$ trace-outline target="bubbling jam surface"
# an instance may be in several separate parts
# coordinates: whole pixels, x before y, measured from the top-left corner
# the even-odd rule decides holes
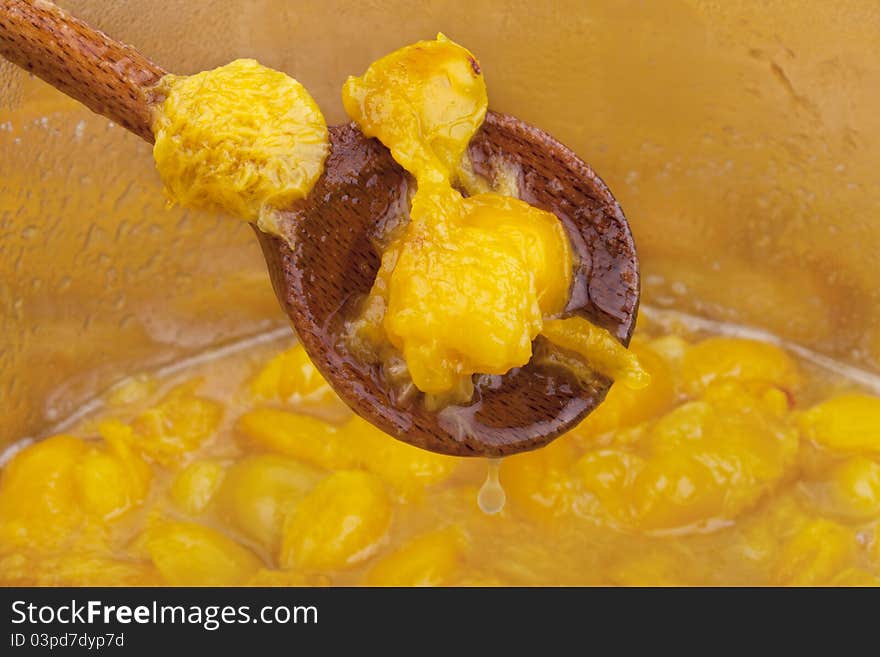
[[[0,473],[0,584],[211,585],[539,585],[568,584],[677,585],[698,584],[879,585],[880,576],[880,397],[834,373],[798,359],[775,344],[693,330],[650,312],[642,318],[631,347],[652,379],[640,390],[615,383],[604,403],[577,428],[540,450],[503,459],[497,476],[507,501],[493,516],[480,510],[497,511],[499,494],[492,476],[482,498],[477,493],[487,480],[485,461],[437,455],[394,440],[347,411],[289,336],[228,349],[217,359],[201,359],[166,378],[137,374],[102,396],[98,409],[52,437],[19,446]]]

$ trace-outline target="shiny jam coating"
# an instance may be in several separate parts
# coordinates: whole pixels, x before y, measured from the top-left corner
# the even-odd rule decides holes
[[[477,506],[477,490],[486,477],[486,463],[429,453],[389,438],[364,420],[344,413],[300,347],[265,345],[186,370],[169,381],[137,376],[138,396],[125,386],[108,393],[105,408],[68,432],[25,446],[5,465],[0,476],[0,584],[346,585],[753,584],[876,586],[880,575],[880,460],[875,441],[880,398],[797,361],[777,346],[736,338],[669,335],[643,324],[631,347],[652,377],[637,390],[616,384],[603,405],[572,432],[540,450],[503,459],[499,473],[508,501],[501,513],[486,516]]]
[[[155,136],[154,157],[169,199],[184,206],[220,212],[250,221],[258,221],[265,230],[273,232],[272,209],[306,196],[323,171],[323,163],[329,151],[328,129],[318,106],[302,85],[285,74],[263,66],[251,59],[240,59],[219,68],[189,76],[165,75],[157,85],[166,98],[157,111],[153,127]]]
[[[478,62],[470,52],[440,34],[435,41],[421,41],[376,60],[361,77],[349,77],[343,88],[343,106],[365,135],[377,137],[388,147],[396,161],[415,177],[417,188],[411,200],[409,222],[398,228],[384,252],[379,274],[358,318],[351,323],[349,345],[357,356],[372,362],[390,363],[424,393],[429,406],[470,401],[473,374],[502,374],[531,360],[533,340],[541,333],[545,318],[561,314],[567,301],[573,273],[571,246],[558,217],[517,199],[487,190],[464,198],[453,184],[474,182],[467,171],[465,149],[485,118],[488,104],[485,82]],[[611,351],[600,346],[601,357],[590,358],[594,342],[581,341],[572,345],[578,353],[585,349],[587,364],[609,374],[638,369],[638,362],[622,348]]]

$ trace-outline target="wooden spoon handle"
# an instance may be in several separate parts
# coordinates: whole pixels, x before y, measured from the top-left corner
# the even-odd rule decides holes
[[[56,88],[84,104],[92,110],[109,118],[149,142],[153,142],[151,105],[163,99],[151,89],[166,72],[130,46],[118,42],[45,0],[0,0],[0,54],[19,66],[35,74]]]

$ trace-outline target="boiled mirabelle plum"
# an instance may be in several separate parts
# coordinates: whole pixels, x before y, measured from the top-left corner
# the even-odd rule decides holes
[[[76,474],[77,468],[90,447],[83,441],[70,436],[60,435],[32,444],[21,451],[3,468],[0,489],[0,546],[29,545],[47,548],[61,544],[71,538],[71,533],[84,520],[84,512],[79,503]]]
[[[703,401],[685,404],[658,421],[651,431],[648,447],[648,465],[638,476],[633,486],[640,526],[658,529],[732,519],[754,503],[780,480],[793,463],[798,448],[797,435],[767,409],[768,401],[745,394],[742,388],[732,383],[717,389]],[[771,399],[768,404],[775,409],[777,400]]]
[[[830,583],[835,574],[855,559],[858,546],[856,540],[855,534],[852,530],[822,518],[809,522],[784,544],[774,567],[772,578],[774,584],[779,585],[811,586]]]
[[[502,462],[500,472],[500,481],[513,507],[532,520],[545,521],[561,517],[570,512],[572,500],[572,489],[569,471],[575,460],[576,451],[571,436],[563,436],[542,449],[505,458]]]
[[[133,452],[130,427],[112,423],[101,424],[100,430],[107,447],[93,446],[82,458],[76,472],[78,490],[83,508],[106,520],[116,517],[142,503],[147,495],[152,477],[152,471],[149,465]]]
[[[376,476],[362,471],[339,471],[327,477],[298,504],[285,522],[279,560],[282,567],[318,571],[336,570],[348,567],[368,557],[385,537],[391,521],[392,509],[383,482]]]
[[[273,357],[250,382],[250,392],[257,400],[277,401],[291,403],[311,403],[337,407],[337,410],[345,407],[335,394],[330,386],[312,363],[302,345],[298,344]]]
[[[276,455],[267,454],[247,456],[229,468],[217,496],[220,514],[229,525],[260,544],[272,553],[276,552],[280,543],[282,526],[285,518],[308,492],[320,481],[321,477],[317,471],[292,459]]]
[[[576,498],[575,505],[576,510],[583,515],[602,518],[612,526],[619,525],[627,526],[633,522],[633,512],[630,491],[635,477],[645,466],[644,459],[637,455],[616,449],[598,449],[587,453],[575,464],[572,473],[577,479],[583,493]]]
[[[176,506],[187,514],[194,515],[202,513],[208,506],[223,480],[225,473],[225,468],[221,463],[213,460],[202,460],[191,464],[179,472],[172,483],[169,493]]]
[[[846,452],[859,452],[880,453],[880,397],[863,394],[847,394],[823,402],[802,413],[798,419],[798,425],[807,438],[830,449]]]
[[[136,448],[160,464],[168,466],[177,464],[189,453],[197,448],[216,431],[222,417],[223,407],[217,402],[196,396],[194,391],[198,381],[177,385],[156,406],[145,411],[136,417],[131,424],[133,432],[132,439]]]
[[[668,454],[648,460],[637,476],[632,489],[632,494],[637,526],[644,529],[656,530],[696,528],[710,528],[713,524],[737,515],[743,505],[752,503],[757,497],[750,494],[743,502],[727,503],[724,488],[726,481],[718,481],[712,469],[690,454],[686,452],[679,454]],[[726,463],[721,462],[718,469],[726,467]]]
[[[168,198],[186,207],[206,209],[218,213],[231,214],[247,221],[259,221],[264,230],[270,229],[268,206],[287,207],[292,201],[306,197],[323,170],[323,164],[329,150],[327,126],[315,101],[300,83],[283,73],[261,65],[253,59],[239,59],[215,69],[185,76],[165,75],[158,84],[163,102],[155,108],[153,131],[155,135],[154,158]]]
[[[798,447],[797,434],[784,424],[780,415],[787,408],[785,394],[774,387],[746,385],[730,381],[721,381],[708,387],[703,400],[688,402],[635,432],[619,434],[623,441],[612,441],[612,449],[602,448],[588,453],[579,460],[572,473],[578,490],[575,507],[579,513],[633,529],[655,531],[699,527],[706,528],[731,520],[751,506],[780,480],[794,460]]]
[[[346,444],[350,445],[357,465],[378,475],[398,492],[404,496],[411,497],[421,494],[426,487],[443,481],[449,477],[459,462],[457,458],[423,450],[394,439],[358,416],[354,416],[340,430],[347,435]]]
[[[461,565],[461,561],[468,545],[467,537],[459,527],[451,526],[423,534],[412,539],[401,547],[379,560],[371,569],[367,575],[365,584],[376,586],[436,586],[448,584],[455,575]]]
[[[774,384],[786,390],[792,390],[798,387],[801,378],[796,362],[781,348],[768,343],[739,338],[713,337],[705,340],[691,347],[686,351],[682,361],[681,370],[685,389],[692,394],[698,394],[714,381],[725,379],[731,379],[741,382],[756,381]]]
[[[262,567],[262,562],[249,550],[218,531],[196,523],[159,520],[147,528],[145,538],[146,548],[154,564],[169,585],[204,586],[239,585],[245,583]]]
[[[631,348],[643,368],[650,377],[649,384],[640,388],[634,388],[618,383],[614,384],[605,399],[572,433],[580,437],[584,444],[588,444],[592,438],[604,433],[633,426],[647,420],[655,418],[672,407],[675,401],[675,381],[667,363],[649,347],[635,343]]]
[[[880,516],[880,464],[862,456],[855,456],[838,463],[831,467],[816,481],[805,483],[804,488],[813,504],[822,512],[848,520],[867,520]]]
[[[237,427],[244,440],[245,445],[251,448],[258,448],[298,459],[309,464],[328,469],[340,469],[349,468],[355,465],[355,460],[345,441],[347,436],[332,424],[308,415],[266,408],[260,408],[246,413],[238,420]]]
[[[63,435],[48,438],[24,449],[4,468],[0,486],[0,536],[7,545],[24,544],[46,548],[76,539],[75,530],[90,529],[90,535],[102,534],[100,522],[109,522],[143,502],[147,494],[152,474],[149,466],[134,453],[130,446],[128,437],[102,426],[104,443],[86,441]]]

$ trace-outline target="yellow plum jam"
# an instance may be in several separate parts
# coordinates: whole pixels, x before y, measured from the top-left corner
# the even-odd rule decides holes
[[[404,361],[411,382],[436,404],[467,401],[475,374],[502,374],[529,361],[537,337],[579,357],[585,375],[596,370],[616,379],[605,401],[575,429],[539,450],[487,463],[426,452],[389,437],[345,407],[288,332],[178,364],[172,374],[134,373],[45,438],[18,442],[4,453],[0,473],[0,585],[737,585],[880,585],[880,385],[859,384],[769,339],[746,339],[719,325],[711,332],[656,311],[643,316],[630,349],[584,319],[560,316],[569,293],[573,264],[570,243],[557,217],[509,196],[512,189],[478,190],[464,152],[488,111],[481,67],[468,51],[442,36],[395,51],[344,85],[345,109],[367,135],[379,138],[416,181],[409,218],[390,235],[375,284],[348,328],[352,348],[365,359]],[[156,114],[154,155],[170,200],[225,212],[273,230],[272,209],[307,195],[323,169],[329,146],[325,121],[308,93],[293,79],[247,59],[211,71],[161,80],[164,102]]]

